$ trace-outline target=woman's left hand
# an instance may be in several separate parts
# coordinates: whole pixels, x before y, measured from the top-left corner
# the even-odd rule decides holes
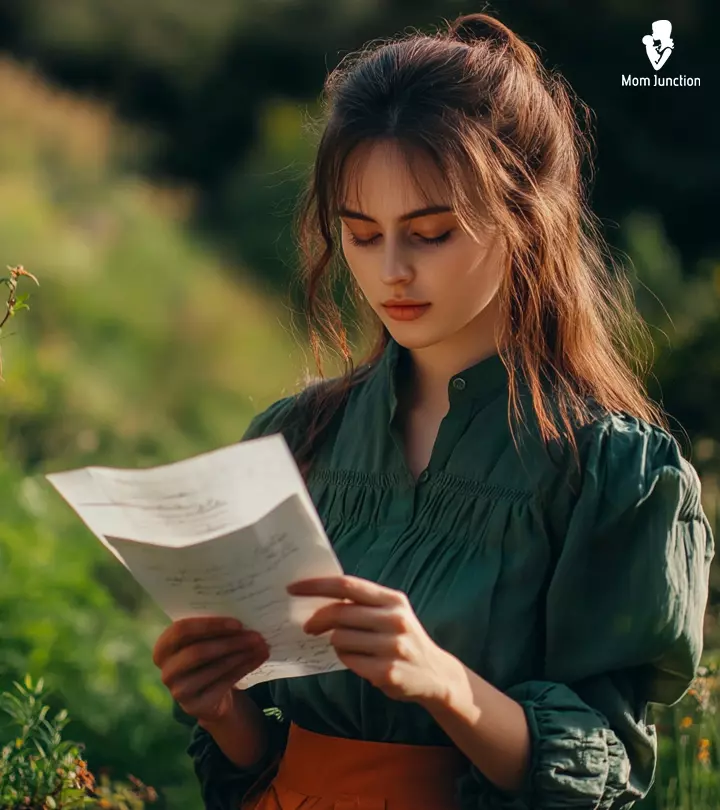
[[[432,641],[416,616],[406,594],[358,577],[343,575],[335,577],[308,579],[292,583],[287,589],[290,594],[320,596],[352,601],[335,602],[318,609],[304,625],[305,632],[317,635],[331,630],[330,640],[339,658],[348,668],[380,689],[390,698],[427,704],[443,700],[446,692],[454,658]]]

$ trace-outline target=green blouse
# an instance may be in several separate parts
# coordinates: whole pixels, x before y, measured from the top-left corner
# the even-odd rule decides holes
[[[700,501],[700,480],[674,438],[662,429],[623,412],[599,414],[591,424],[576,428],[581,465],[572,465],[569,442],[557,443],[554,459],[544,450],[534,423],[528,389],[520,388],[527,427],[514,429],[520,448],[514,446],[508,422],[508,375],[498,354],[453,375],[448,386],[450,409],[442,421],[428,466],[415,483],[405,459],[395,413],[400,375],[407,372],[409,352],[392,338],[369,376],[354,389],[317,453],[307,486],[344,571],[404,591],[428,633],[444,649],[524,706],[532,736],[532,759],[520,798],[501,792],[472,763],[457,784],[457,804],[463,810],[519,810],[549,808],[621,808],[644,796],[653,782],[657,734],[647,720],[647,702],[672,703],[680,699],[692,681],[701,656],[703,621],[714,540]],[[317,675],[269,681],[247,690],[269,717],[272,743],[265,758],[251,769],[237,769],[205,730],[194,724],[188,748],[207,809],[235,809],[253,780],[285,746],[289,721],[316,732],[373,741],[441,745],[453,742],[419,704],[392,700],[349,669]],[[299,434],[286,424],[300,396],[295,394],[279,400],[253,418],[242,440],[282,431],[292,450]],[[174,715],[182,722],[194,723],[175,703]]]

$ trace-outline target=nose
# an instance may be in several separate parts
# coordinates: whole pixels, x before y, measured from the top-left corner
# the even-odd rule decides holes
[[[382,255],[381,277],[383,282],[390,286],[411,280],[414,274],[414,270],[408,256],[397,242],[392,242],[388,239],[387,246]]]

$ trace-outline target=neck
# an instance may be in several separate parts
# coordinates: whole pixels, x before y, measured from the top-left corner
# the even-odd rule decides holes
[[[409,368],[403,392],[403,398],[407,407],[418,410],[445,412],[449,406],[448,387],[451,377],[498,352],[498,347],[492,332],[497,318],[497,296],[482,312],[480,316],[463,329],[442,342],[417,349],[409,349]]]

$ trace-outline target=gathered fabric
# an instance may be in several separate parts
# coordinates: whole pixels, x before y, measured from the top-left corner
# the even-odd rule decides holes
[[[286,747],[275,776],[268,784],[264,774],[260,776],[240,806],[240,810],[456,810],[460,807],[455,796],[457,779],[468,769],[468,759],[454,746],[415,745],[366,741],[318,734],[291,722]]]

